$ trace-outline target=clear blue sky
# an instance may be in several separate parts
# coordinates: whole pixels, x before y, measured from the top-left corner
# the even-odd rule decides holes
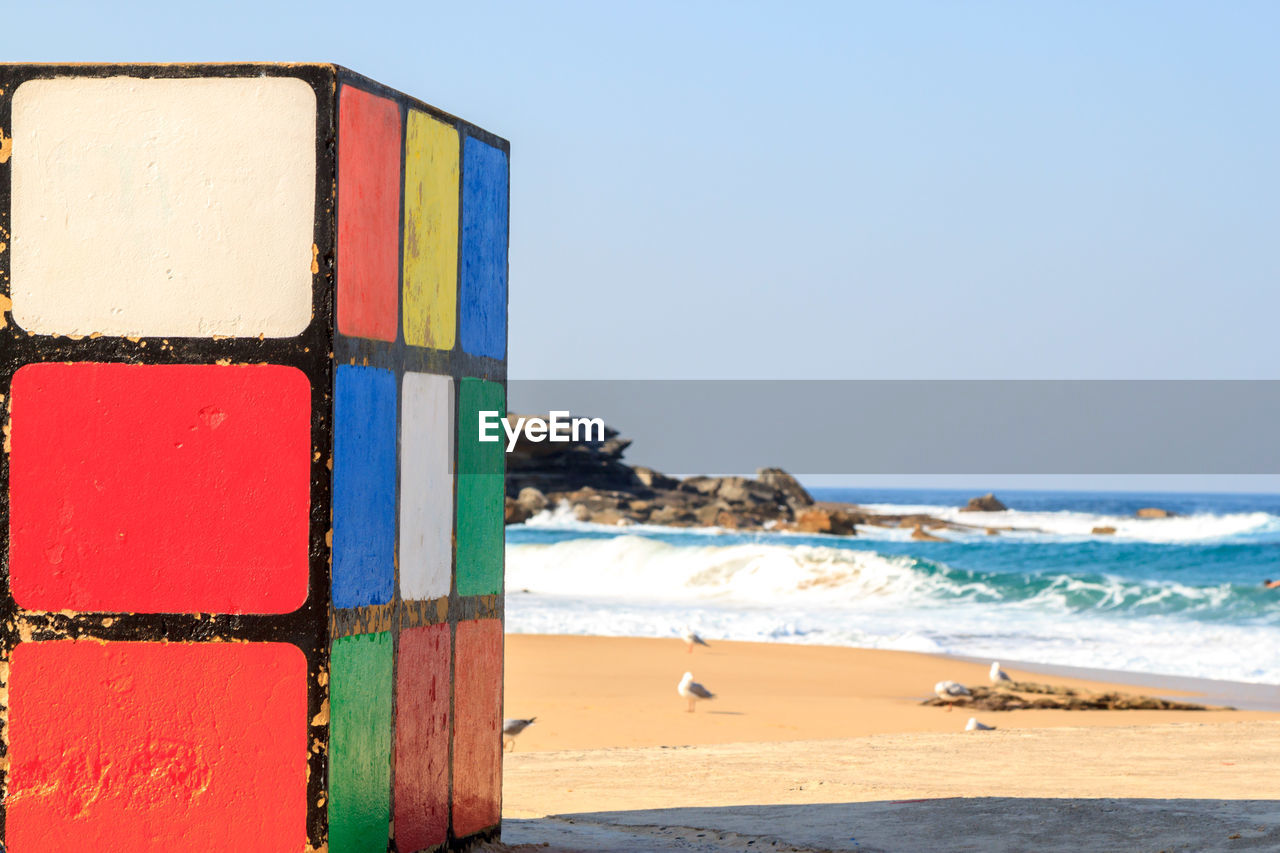
[[[1280,201],[1280,5],[1270,3],[1096,2],[640,3],[9,3],[0,16],[0,53],[7,60],[323,60],[341,63],[487,127],[512,141],[511,373],[514,378],[1275,378],[1280,300],[1276,209]]]

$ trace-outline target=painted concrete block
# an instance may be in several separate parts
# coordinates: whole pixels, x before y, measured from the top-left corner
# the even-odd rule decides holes
[[[404,339],[409,345],[447,350],[454,348],[456,335],[460,142],[456,128],[419,111],[410,110],[408,114],[405,147],[404,241]]]
[[[394,581],[396,462],[396,378],[390,370],[344,364],[336,369],[335,387],[333,585],[333,602],[338,608],[387,603],[391,600]]]
[[[356,86],[343,86],[339,96],[338,207],[338,330],[345,335],[394,342],[398,327],[399,219],[401,172],[401,108],[393,101],[370,93]]]
[[[392,638],[390,632],[340,637],[333,642],[331,665],[330,712],[331,725],[329,799],[328,804],[330,849],[360,853],[385,853],[390,823],[392,677],[393,667]]]
[[[397,672],[394,819],[396,840],[400,849],[415,851],[429,848],[445,842],[449,823],[448,794],[451,687],[450,682],[451,646],[449,626],[445,623],[407,629],[400,633]]]
[[[11,293],[14,321],[26,331],[48,335],[258,336],[287,337],[300,333],[310,323],[315,205],[317,99],[310,84],[290,77],[143,79],[133,76],[68,76],[25,80],[12,90],[11,231]]]
[[[449,596],[452,576],[453,463],[454,431],[454,386],[451,377],[407,371],[403,377],[401,429],[401,483],[399,556],[400,595],[406,599],[434,599]]]
[[[307,662],[299,648],[282,643],[146,643],[65,641],[19,643],[12,654],[9,678],[9,762],[5,847],[12,851],[94,850],[100,853],[200,853],[213,850],[302,851],[307,839]]]
[[[501,592],[504,542],[504,487],[505,461],[502,442],[478,442],[478,424],[481,411],[505,412],[505,397],[502,385],[474,378],[465,378],[461,380],[459,403],[459,445],[457,475],[457,587],[460,595],[494,595]]]
[[[503,542],[503,445],[477,443],[477,411],[505,406],[507,142],[432,106],[334,65],[0,65],[0,400],[8,414],[0,488],[0,672],[0,784],[0,849],[21,853],[47,849],[276,851],[459,850],[498,836]]]
[[[55,362],[24,365],[14,374],[10,398],[10,587],[21,607],[48,611],[284,613],[303,605],[308,592],[311,440],[310,385],[304,373],[288,366],[151,365]]]
[[[509,182],[507,153],[480,140],[468,137],[464,143],[462,207],[462,267],[460,293],[461,338],[463,347],[468,353],[503,359],[506,354],[506,332]]]
[[[495,619],[459,621],[456,630],[456,638],[453,783],[452,814],[455,833],[466,835],[480,831],[499,823],[501,808],[501,701],[503,658],[503,632],[501,622]]]

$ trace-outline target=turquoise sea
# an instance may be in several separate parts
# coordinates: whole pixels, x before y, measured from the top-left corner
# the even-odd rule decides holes
[[[555,511],[508,529],[506,610],[508,631],[673,637],[689,626],[712,638],[890,648],[1045,663],[1280,684],[1280,590],[1263,589],[1264,578],[1280,578],[1280,495],[1001,491],[1010,512],[987,514],[957,512],[975,490],[817,489],[815,498],[857,503],[883,513],[921,512],[971,524],[1023,528],[996,536],[941,530],[949,542],[914,542],[906,530],[859,527],[858,537],[841,537],[641,526],[617,528],[579,523]],[[1177,514],[1168,519],[1136,519],[1135,510],[1153,505]],[[1092,535],[1094,527],[1115,527],[1115,535]]]

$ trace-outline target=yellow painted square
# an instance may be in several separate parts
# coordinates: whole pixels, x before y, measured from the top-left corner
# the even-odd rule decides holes
[[[454,348],[456,336],[459,182],[460,143],[456,129],[419,111],[409,110],[406,127],[403,280],[403,326],[406,342],[411,345],[446,350]]]

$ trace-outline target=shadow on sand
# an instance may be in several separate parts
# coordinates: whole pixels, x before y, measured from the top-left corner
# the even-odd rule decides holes
[[[989,797],[821,804],[686,808],[568,814],[533,820],[505,820],[502,839],[508,843],[547,843],[550,851],[615,851],[619,853],[671,850],[717,853],[732,851],[815,853],[823,851],[851,851],[895,853],[979,851],[983,853],[1113,851],[1120,853],[1158,853],[1162,851],[1280,851],[1280,800],[1000,798]]]

